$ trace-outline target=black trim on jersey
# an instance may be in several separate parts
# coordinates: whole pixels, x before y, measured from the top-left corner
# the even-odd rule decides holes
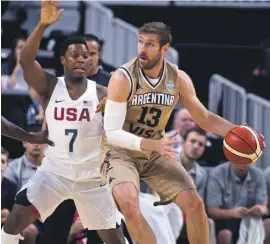
[[[161,81],[163,78],[163,76],[165,68],[165,62],[164,60],[161,72],[161,74],[157,83],[158,84],[152,85],[152,84],[148,79],[143,70],[144,69],[141,69],[143,76],[147,82],[152,88],[156,88],[161,82]]]
[[[127,101],[129,101],[132,95],[133,91],[133,81],[131,76],[129,72],[126,68],[122,67],[118,67],[120,68],[124,70],[125,70],[128,75],[130,79],[131,85],[131,87],[129,95],[127,99]]]

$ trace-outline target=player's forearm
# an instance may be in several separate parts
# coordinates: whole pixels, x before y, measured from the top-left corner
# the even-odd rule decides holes
[[[14,124],[5,119],[6,118],[1,117],[1,133],[5,136],[18,140],[27,142],[31,142],[33,137],[33,136],[25,131]]]
[[[225,137],[230,130],[235,127],[237,126],[219,116],[210,112],[209,112],[207,117],[208,118],[204,120],[200,122],[199,121],[199,126],[203,129],[207,131],[209,131],[215,134]]]
[[[217,207],[208,207],[208,213],[209,217],[215,220],[229,219],[234,218],[233,215],[232,210],[230,209],[221,209]]]
[[[107,139],[110,144],[121,147],[131,150],[140,151],[141,149],[141,142],[142,138],[139,137],[123,130],[121,129],[117,129],[119,130],[115,130],[111,131],[105,130]]]
[[[104,116],[104,128],[108,142],[113,145],[125,148],[127,149],[140,151],[141,150],[140,146],[142,138],[137,136],[122,129],[125,121],[127,107],[127,103],[125,102],[115,102],[108,99],[106,104]]]
[[[25,45],[21,52],[20,59],[20,63],[23,67],[27,67],[27,65],[29,65],[34,62],[40,46],[40,43],[42,39],[44,33],[47,27],[38,23],[38,24],[35,29],[31,34],[27,40]]]

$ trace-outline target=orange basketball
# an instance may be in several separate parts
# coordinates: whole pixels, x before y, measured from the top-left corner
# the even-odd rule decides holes
[[[264,141],[262,136],[258,134],[256,130],[248,126],[237,126],[228,132],[228,133],[224,139],[223,144],[223,150],[225,155],[229,161],[236,164],[248,166],[256,162],[256,161],[262,154],[264,147]]]

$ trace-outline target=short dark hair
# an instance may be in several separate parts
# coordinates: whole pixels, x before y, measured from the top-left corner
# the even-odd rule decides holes
[[[5,148],[1,146],[1,154],[4,154],[8,156],[9,154],[9,153]]]
[[[161,22],[151,22],[145,24],[141,27],[139,29],[139,33],[143,33],[156,34],[159,36],[160,42],[160,46],[162,46],[168,43],[170,45],[171,45],[172,39],[171,30],[170,32],[170,27],[165,24]]]
[[[42,130],[42,126],[39,124],[29,124],[31,125],[27,125],[25,129],[28,133],[33,133],[40,132]]]
[[[94,41],[98,43],[99,49],[100,52],[102,48],[102,46],[103,43],[102,42],[96,35],[92,34],[84,34],[83,37],[87,43],[89,41]]]
[[[202,129],[197,127],[193,127],[195,128],[192,128],[188,130],[187,130],[183,136],[183,140],[186,141],[188,137],[189,134],[193,132],[194,132],[202,136],[205,136],[207,140],[207,137],[206,132]]]
[[[88,47],[86,42],[84,38],[79,36],[71,36],[66,39],[65,39],[61,45],[60,50],[60,56],[65,56],[66,51],[67,51],[69,46],[73,44],[82,44],[86,46],[86,47],[88,51]]]

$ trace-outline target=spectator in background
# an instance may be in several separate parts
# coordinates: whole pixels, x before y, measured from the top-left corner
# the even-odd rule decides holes
[[[265,232],[266,236],[265,240],[265,244],[269,244],[270,242],[270,212],[269,214],[264,220]],[[270,210],[270,167],[269,165],[265,172],[267,186],[268,198],[268,210]]]
[[[116,70],[116,66],[115,68],[113,65],[106,63],[102,60],[102,56],[101,55],[99,62],[99,67],[107,72],[111,74]],[[102,54],[103,52],[103,50],[105,42],[104,40],[99,39],[100,46],[100,50]]]
[[[238,239],[241,220],[248,216],[254,216],[261,217],[267,213],[267,208],[266,204],[267,198],[266,183],[264,175],[262,171],[255,167],[240,166],[227,162],[216,167],[212,170],[209,176],[207,188],[207,204],[209,217],[215,220],[216,227],[218,235],[219,244],[228,244],[235,243]]]
[[[190,128],[183,136],[182,145],[182,149],[180,155],[180,161],[183,166],[187,171],[192,178],[195,184],[198,191],[198,192],[204,201],[205,199],[205,193],[207,181],[207,173],[205,169],[199,165],[196,161],[197,160],[201,157],[205,149],[207,139],[205,131],[199,128]]]
[[[24,46],[26,42],[26,38],[22,37],[19,37],[14,40],[11,50],[11,52],[8,58],[7,62],[2,65],[2,75],[6,75],[10,77],[7,80],[6,84],[2,84],[4,88],[20,90],[24,91],[28,91],[28,86],[24,79],[23,74],[23,72],[21,66],[19,62],[21,51]]]
[[[4,175],[8,166],[8,160],[9,154],[7,150],[2,147],[1,148],[1,226],[3,225],[6,220],[7,217],[13,206],[16,193],[16,185],[3,176]]]
[[[89,48],[90,67],[87,74],[87,78],[96,81],[98,85],[99,84],[103,86],[107,87],[109,82],[110,78],[111,75],[99,67],[99,62],[101,55],[101,48],[99,39],[94,35],[90,34],[87,34],[83,36],[86,42],[87,42],[88,50]]]
[[[174,116],[173,125],[173,131],[168,132],[167,134],[173,134],[177,129],[179,133],[175,138],[179,143],[172,146],[179,152],[181,151],[182,143],[183,136],[186,132],[188,130],[195,127],[196,125],[195,121],[193,119],[190,114],[186,109],[182,107],[182,108],[175,112]]]
[[[187,130],[182,136],[182,148],[180,154],[180,162],[192,178],[196,187],[198,192],[203,200],[205,201],[205,193],[207,182],[207,171],[196,162],[202,155],[205,149],[206,144],[207,140],[206,133],[204,130],[195,127]],[[188,243],[187,234],[186,224],[184,220],[184,224],[180,235],[177,243]]]
[[[10,163],[5,174],[5,177],[16,185],[17,191],[19,191],[22,186],[25,185],[30,178],[35,172],[38,166],[41,165],[42,157],[43,159],[43,154],[44,144],[38,145],[40,144],[32,144],[27,142],[23,142],[23,146],[24,146],[26,150],[24,155],[22,157],[18,158],[11,162]],[[31,125],[26,129],[28,133],[33,133],[40,132],[41,130],[41,126],[39,125]]]
[[[33,102],[29,107],[26,115],[27,125],[36,124],[42,124],[42,123],[44,119],[44,111],[40,103],[38,94],[37,93],[33,88],[29,86],[29,94]]]

